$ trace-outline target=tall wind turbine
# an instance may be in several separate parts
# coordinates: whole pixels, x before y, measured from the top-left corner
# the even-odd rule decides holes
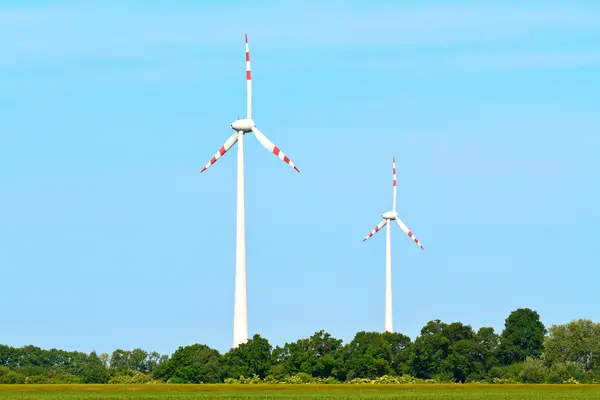
[[[396,221],[402,231],[410,238],[424,251],[424,248],[419,241],[402,221],[398,218],[398,214],[396,210],[396,185],[397,187],[396,175],[395,156],[393,159],[393,204],[392,211],[388,211],[382,214],[383,220],[370,232],[368,236],[363,239],[363,242],[367,240],[384,227],[386,225],[386,293],[385,322],[385,331],[389,332],[393,332],[392,321],[392,274],[391,265],[391,227],[389,222],[392,220]]]
[[[235,132],[225,143],[202,170],[203,173],[231,148],[237,141],[238,145],[237,184],[236,242],[236,262],[233,343],[234,348],[248,340],[248,325],[246,279],[246,248],[245,223],[244,176],[244,134],[252,132],[261,145],[281,159],[297,171],[300,172],[293,162],[259,130],[252,118],[252,85],[248,39],[246,34],[246,65],[247,99],[247,117],[233,122],[230,126]]]

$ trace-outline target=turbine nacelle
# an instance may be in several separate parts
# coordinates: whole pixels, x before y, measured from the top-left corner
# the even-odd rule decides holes
[[[397,218],[398,217],[398,213],[394,211],[389,211],[381,214],[384,219],[389,220],[393,220]]]
[[[251,132],[252,130],[256,125],[254,121],[252,119],[248,118],[243,118],[245,119],[239,119],[235,121],[230,125],[231,129],[232,129],[239,132],[240,131],[245,132],[243,133]]]

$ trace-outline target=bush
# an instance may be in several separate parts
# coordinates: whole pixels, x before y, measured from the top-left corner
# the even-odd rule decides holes
[[[50,378],[48,376],[38,375],[35,375],[31,376],[26,376],[25,379],[25,383],[28,384],[47,384],[51,382]]]
[[[433,383],[437,383],[437,381],[433,379],[424,379],[416,378],[410,375],[393,376],[386,375],[374,379],[360,378],[356,378],[349,381],[346,383],[355,384],[418,384]]]
[[[130,370],[125,371],[117,374],[109,379],[109,384],[144,384],[154,382],[153,378],[151,374],[146,374],[138,371]]]
[[[578,382],[586,378],[586,374],[583,367],[578,364],[570,362],[565,363],[557,363],[552,365],[548,370],[546,378],[546,383],[565,383],[570,380],[573,380]]]
[[[526,383],[541,383],[545,382],[547,374],[547,369],[544,365],[542,360],[538,359],[527,358],[525,362],[522,370],[519,376],[521,382]]]
[[[26,379],[25,375],[22,374],[14,371],[9,371],[2,376],[2,380],[1,383],[6,384],[22,384],[26,383]]]
[[[260,377],[258,375],[254,374],[253,377],[247,378],[242,376],[238,379],[239,383],[244,384],[258,384],[262,383],[262,381]]]
[[[43,376],[47,375],[47,371],[45,368],[38,366],[31,366],[27,365],[22,367],[18,369],[18,372],[28,377],[37,376]]]
[[[75,375],[63,373],[59,374],[56,374],[50,378],[50,383],[55,384],[74,384],[83,383],[83,379],[80,377]]]

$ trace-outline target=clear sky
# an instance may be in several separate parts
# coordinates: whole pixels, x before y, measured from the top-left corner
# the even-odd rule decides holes
[[[395,154],[398,165],[398,211],[426,248],[424,253],[395,227],[392,232],[394,328],[414,338],[428,320],[458,321],[501,329],[510,311],[522,306],[537,309],[546,325],[584,318],[600,321],[598,241],[600,185],[600,6],[597,1],[460,1],[386,2],[100,1],[4,1],[0,11],[0,343],[104,352],[137,347],[169,354],[179,346],[200,342],[226,352],[232,341],[235,248],[236,152],[228,153],[203,175],[199,171],[232,133],[228,124],[245,114],[244,32],[249,34],[254,83],[253,116],[262,131],[298,165],[300,175],[246,136],[247,255],[250,334],[259,333],[278,345],[324,329],[347,342],[359,330],[384,330],[385,235],[381,232],[364,244],[362,240],[392,206],[391,159]]]

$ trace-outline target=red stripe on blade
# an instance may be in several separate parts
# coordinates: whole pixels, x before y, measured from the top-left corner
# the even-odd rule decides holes
[[[246,71],[247,73],[247,80],[251,80],[251,71]]]
[[[275,146],[273,149],[273,153],[277,156],[279,156],[280,150]]]

